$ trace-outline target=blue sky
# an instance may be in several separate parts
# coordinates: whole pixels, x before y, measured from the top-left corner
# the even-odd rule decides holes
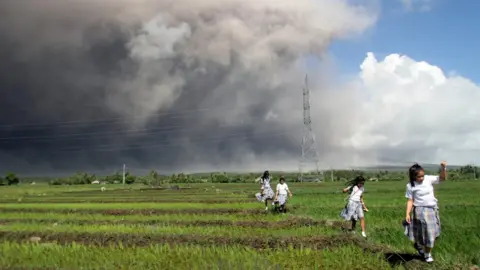
[[[337,41],[332,45],[330,50],[338,63],[338,67],[342,73],[355,73],[359,71],[359,66],[369,51],[373,52],[379,60],[391,53],[405,54],[417,61],[425,61],[433,65],[439,66],[446,73],[453,71],[460,75],[480,84],[480,75],[478,67],[480,59],[480,1],[472,0],[430,0],[430,10],[426,11],[415,10],[411,11],[405,10],[399,0],[382,0],[382,13],[374,28],[365,33],[361,38],[354,40]]]

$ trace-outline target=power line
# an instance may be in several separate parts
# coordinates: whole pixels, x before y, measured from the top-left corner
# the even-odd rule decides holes
[[[190,144],[202,142],[203,143],[216,143],[220,141],[224,141],[228,139],[246,139],[259,137],[285,135],[293,133],[295,131],[285,131],[281,132],[272,132],[256,134],[254,135],[236,134],[232,136],[227,136],[207,138],[199,140],[183,140],[182,142],[158,141],[156,143],[133,146],[127,146],[113,147],[110,145],[99,145],[94,148],[90,149],[80,148],[82,149],[61,149],[54,152],[60,153],[83,152],[111,151],[120,150],[134,149],[151,148],[171,146],[182,146]]]
[[[157,131],[171,131],[182,130],[180,129],[173,129],[176,127],[184,127],[184,125],[177,125],[173,126],[167,126],[159,128],[130,129],[104,132],[87,132],[73,133],[59,134],[44,136],[16,136],[0,137],[0,141],[21,140],[35,140],[56,139],[61,138],[80,137],[77,139],[84,139],[88,138],[92,136],[101,136],[108,135],[108,136],[121,134],[124,133],[133,133],[141,135],[142,134],[149,134],[151,133],[156,134]]]
[[[0,125],[0,128],[5,129],[10,128],[29,127],[29,128],[53,126],[59,127],[60,126],[66,126],[70,127],[79,126],[87,124],[91,124],[96,123],[101,124],[105,124],[105,122],[129,122],[134,121],[134,119],[144,118],[146,116],[126,116],[124,117],[112,117],[99,119],[89,120],[80,120],[60,121],[56,121],[48,123],[36,123],[14,124]],[[181,115],[195,114],[199,112],[206,111],[210,111],[221,108],[229,109],[232,107],[228,105],[224,105],[222,106],[213,106],[209,108],[202,108],[190,110],[184,110],[172,112],[164,112],[149,114],[149,116],[174,116],[181,117]],[[246,105],[242,105],[239,107],[248,107],[253,105],[251,103]]]
[[[85,132],[73,133],[59,134],[44,136],[14,136],[0,137],[0,141],[23,140],[31,140],[35,141],[40,140],[49,140],[53,139],[79,137],[75,139],[89,139],[90,137],[107,136],[122,134],[127,133],[125,134],[133,133],[136,135],[161,134],[168,134],[169,132],[186,131],[193,130],[190,128],[185,128],[185,125],[172,125],[168,126],[164,126],[156,128],[150,128],[132,129],[122,130],[103,132]],[[235,128],[235,124],[241,124],[241,121],[238,122],[216,126],[213,128],[226,128],[230,127]]]

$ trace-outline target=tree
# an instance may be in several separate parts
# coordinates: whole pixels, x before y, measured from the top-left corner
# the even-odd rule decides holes
[[[223,174],[218,174],[214,176],[214,181],[212,182],[217,183],[229,183],[229,179],[227,175]]]
[[[129,172],[126,172],[125,177],[125,183],[129,185],[133,184],[134,182],[135,184],[136,178],[133,174],[132,176]]]
[[[152,180],[159,180],[159,176],[157,172],[155,170],[151,170],[149,173],[149,177],[150,176]]]
[[[10,172],[9,174],[8,172],[5,178],[5,181],[6,179],[8,185],[18,185],[20,181],[16,174]]]
[[[83,173],[77,172],[77,173],[70,177],[70,182],[75,185],[82,184],[90,184],[97,179],[95,175],[90,175],[87,173]]]
[[[65,179],[58,178],[56,179],[54,179],[49,182],[50,185],[60,185],[65,184],[67,183],[63,180]]]
[[[121,183],[123,180],[123,176],[119,173],[118,172],[112,175],[107,176],[105,179],[106,182],[110,184],[119,183]]]
[[[151,170],[147,176],[142,177],[142,181],[144,185],[157,186],[161,185],[160,184],[160,178],[158,174],[155,170]]]

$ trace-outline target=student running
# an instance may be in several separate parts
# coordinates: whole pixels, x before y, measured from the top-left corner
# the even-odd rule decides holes
[[[365,223],[364,212],[366,209],[363,199],[364,188],[365,180],[363,176],[359,176],[349,182],[347,188],[343,189],[343,193],[349,193],[348,202],[342,211],[340,215],[342,217],[347,221],[351,221],[352,223],[351,231],[354,233],[355,232],[357,220],[360,219],[360,223],[362,231],[362,236],[366,237]]]
[[[261,185],[261,189],[260,193],[257,193],[256,196],[257,199],[262,202],[265,202],[265,209],[267,212],[268,208],[268,202],[269,200],[273,200],[274,194],[270,184],[270,178],[269,171],[265,171],[260,180]]]
[[[431,253],[434,246],[435,241],[440,235],[441,228],[440,223],[437,200],[434,195],[434,189],[433,185],[438,184],[446,179],[446,162],[440,162],[441,170],[439,176],[429,175],[425,175],[424,169],[420,165],[415,164],[409,168],[409,182],[406,187],[406,194],[407,202],[405,222],[410,226],[408,236],[421,256],[424,257],[426,262],[433,262],[433,258]]]
[[[288,200],[287,194],[291,197],[293,196],[286,183],[285,182],[285,178],[282,176],[279,183],[276,187],[275,201],[278,201],[281,213],[286,213],[287,209],[286,208],[286,204]]]

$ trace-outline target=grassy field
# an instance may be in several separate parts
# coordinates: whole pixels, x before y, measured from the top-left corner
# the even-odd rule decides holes
[[[366,184],[365,200],[370,211],[366,215],[368,238],[346,233],[338,215],[345,203],[341,183],[302,184],[288,183],[295,196],[289,201],[290,212],[284,215],[265,211],[262,203],[256,201],[253,194],[258,191],[258,184],[204,184],[180,185],[180,190],[168,189],[150,190],[141,185],[124,188],[120,185],[108,185],[103,193],[98,185],[68,186],[28,185],[0,187],[0,268],[5,269],[215,269],[447,269],[470,269],[480,263],[480,214],[480,181],[474,182],[447,182],[436,187],[436,195],[439,200],[442,225],[442,234],[433,252],[435,262],[430,266],[415,258],[415,251],[404,235],[401,223],[405,212],[404,182],[370,182]]]

